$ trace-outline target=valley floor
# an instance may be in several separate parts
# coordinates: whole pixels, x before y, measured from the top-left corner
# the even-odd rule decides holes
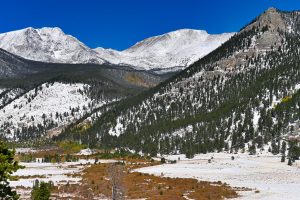
[[[154,166],[138,169],[135,171],[161,176],[170,177],[193,178],[203,181],[221,181],[227,183],[233,187],[245,187],[253,190],[240,192],[240,196],[236,199],[247,200],[259,199],[262,200],[279,200],[286,199],[293,200],[299,199],[300,193],[300,163],[296,163],[292,166],[288,166],[287,162],[283,163],[280,162],[280,157],[265,153],[260,155],[252,156],[245,154],[210,153],[195,156],[193,159],[186,159],[184,155],[167,156],[166,158],[172,160],[177,160],[177,164],[167,164]],[[234,155],[234,160],[230,159]],[[210,163],[207,161],[211,159]],[[180,160],[178,161],[179,156]]]
[[[18,170],[14,175],[19,180],[10,181],[10,185],[14,188],[16,188],[18,192],[21,196],[21,199],[30,199],[31,193],[32,188],[36,180],[47,182],[51,181],[54,185],[59,187],[67,185],[75,185],[79,184],[82,179],[79,175],[86,168],[95,162],[94,159],[81,159],[75,162],[55,163],[42,163],[38,162],[30,163],[25,163],[21,162],[20,164],[26,168]],[[101,163],[110,163],[115,162],[115,160],[101,160]],[[70,194],[63,192],[60,196],[71,198]]]
[[[78,156],[79,160],[75,162],[45,163],[41,163],[41,155],[50,153],[50,151],[33,151],[31,155],[35,158],[37,162],[26,163],[22,162],[20,163],[27,168],[18,170],[14,175],[14,179],[9,182],[14,187],[21,196],[21,200],[26,200],[30,199],[32,188],[36,180],[48,182],[49,181],[53,182],[53,187],[51,190],[51,199],[59,199],[63,200],[68,199],[78,200],[103,199],[111,199],[112,189],[112,179],[115,180],[118,186],[122,191],[126,199],[173,200],[200,199],[207,200],[212,199],[217,200],[221,200],[225,198],[232,198],[237,197],[236,189],[220,182],[211,182],[199,181],[193,178],[172,178],[157,176],[135,172],[137,169],[151,166],[160,165],[160,162],[144,157],[128,157],[116,158],[120,161],[112,166],[117,160],[113,159],[106,160],[100,159],[95,160],[96,155],[89,155],[91,151],[83,150],[77,154],[73,154],[73,156]],[[24,160],[24,155],[17,155]],[[20,149],[16,151],[20,152]]]
[[[126,196],[132,199],[146,198],[151,199],[171,199],[176,196],[179,199],[198,199],[199,195],[206,197],[216,194],[231,197],[236,197],[231,187],[238,192],[238,197],[233,199],[246,200],[251,200],[255,199],[264,200],[280,200],[284,199],[295,200],[300,196],[300,162],[296,162],[293,166],[289,166],[285,163],[280,162],[280,157],[268,153],[252,156],[245,154],[210,153],[197,155],[192,159],[188,159],[183,155],[170,155],[165,157],[167,161],[176,160],[176,164],[165,164],[161,165],[157,162],[153,163],[146,160],[127,160],[123,170],[128,171],[124,177],[126,192]],[[95,161],[91,155],[89,159],[79,159],[79,161],[66,163],[20,163],[27,167],[18,171],[14,176],[20,180],[16,181],[11,181],[11,185],[21,194],[21,199],[29,199],[31,190],[34,182],[37,178],[41,181],[52,181],[56,187],[55,192],[56,198],[63,199],[89,199],[90,194],[97,198],[106,199],[111,193],[108,171],[111,162],[115,162],[117,160],[99,160],[97,165],[94,164]],[[225,183],[232,187],[221,184]],[[205,187],[205,191],[200,189]],[[137,191],[144,191],[143,193]]]

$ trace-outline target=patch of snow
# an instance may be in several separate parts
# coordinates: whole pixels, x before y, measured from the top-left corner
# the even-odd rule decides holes
[[[92,155],[93,154],[93,150],[88,148],[89,149],[84,149],[80,150],[80,152],[76,155]]]
[[[37,150],[30,148],[16,148],[15,151],[16,149],[16,153],[33,153],[37,151]]]
[[[256,110],[253,112],[253,125],[255,129],[257,129],[259,120],[260,118],[260,112]]]
[[[109,134],[115,136],[119,136],[122,132],[123,134],[124,128],[124,127],[122,123],[121,124],[121,120],[120,116],[117,120],[117,122],[116,126],[112,128],[109,130]]]

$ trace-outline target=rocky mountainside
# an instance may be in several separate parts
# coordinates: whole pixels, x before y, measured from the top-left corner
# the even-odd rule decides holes
[[[118,103],[116,107],[109,112],[103,113],[93,126],[86,130],[84,141],[90,144],[111,147],[125,147],[137,151],[152,154],[184,153],[191,158],[195,153],[202,153],[216,151],[248,151],[252,154],[261,150],[268,150],[275,154],[285,151],[286,145],[284,141],[292,135],[297,134],[297,125],[300,119],[300,90],[299,50],[300,46],[300,11],[285,12],[270,8],[247,25],[239,32],[221,46],[180,73],[155,88],[136,97]],[[71,126],[57,139],[68,138],[71,132],[73,137],[79,133],[75,126]]]
[[[59,28],[47,28],[35,29],[30,27],[25,29],[0,34],[0,48],[17,55],[30,60],[52,63],[66,63],[73,64],[78,63],[82,64],[86,63],[93,64],[109,64],[121,66],[129,66],[138,70],[150,70],[157,71],[161,73],[181,70],[213,50],[219,46],[231,37],[233,33],[214,35],[210,35],[204,31],[185,29],[172,32],[158,36],[149,38],[138,43],[129,49],[122,51],[101,48],[91,49],[78,40],[74,37],[66,34]]]
[[[20,76],[32,73],[35,73],[36,70],[31,67],[27,64],[25,60],[6,51],[2,49],[0,49],[0,77],[6,78],[10,78],[15,76],[20,75]]]

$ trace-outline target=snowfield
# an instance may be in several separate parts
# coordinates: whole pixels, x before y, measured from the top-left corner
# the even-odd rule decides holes
[[[180,161],[175,164],[167,164],[137,169],[136,171],[144,173],[153,174],[159,176],[163,175],[169,177],[192,178],[204,181],[221,181],[227,183],[231,186],[238,187],[246,187],[252,189],[252,191],[241,192],[238,199],[243,200],[251,200],[255,199],[266,200],[280,200],[285,199],[294,200],[299,199],[300,193],[300,163],[297,163],[293,166],[288,166],[287,162],[283,163],[280,162],[280,157],[269,154],[265,154],[253,156],[242,154],[212,153],[198,155],[191,159],[186,159],[184,155],[166,156],[167,159],[176,160],[180,157]],[[211,163],[207,163],[209,159],[211,159]],[[232,155],[235,159],[231,160]]]

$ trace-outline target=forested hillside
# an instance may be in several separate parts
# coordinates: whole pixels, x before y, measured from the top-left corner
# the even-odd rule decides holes
[[[194,154],[215,151],[247,151],[254,153],[259,150],[267,148],[274,153],[280,152],[284,139],[295,132],[300,117],[299,113],[300,87],[300,60],[299,56],[300,42],[300,12],[284,12],[271,8],[258,17],[220,47],[179,74],[162,83],[158,86],[136,97],[118,103],[116,107],[100,116],[90,129],[82,131],[72,125],[56,139],[69,138],[81,138],[84,142],[94,146],[115,147],[125,147],[140,152],[154,154],[184,153],[190,157]]]
[[[0,49],[0,137],[16,141],[29,141],[32,139],[59,134],[64,127],[88,115],[88,122],[93,121],[98,115],[98,111],[102,106],[139,93],[157,84],[170,75],[156,75],[150,72],[142,71],[138,71],[128,67],[122,67],[110,65],[76,64],[61,64],[45,63],[27,60]]]

